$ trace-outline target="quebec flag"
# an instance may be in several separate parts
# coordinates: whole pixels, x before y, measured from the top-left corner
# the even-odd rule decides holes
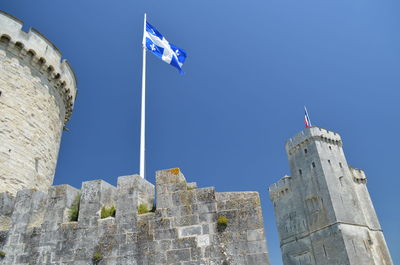
[[[157,29],[146,21],[146,27],[143,38],[143,45],[150,51],[165,62],[177,68],[181,74],[183,74],[182,67],[184,62],[186,58],[186,52],[183,50],[168,42]]]

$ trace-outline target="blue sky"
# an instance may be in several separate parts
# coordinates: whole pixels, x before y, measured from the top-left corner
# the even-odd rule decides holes
[[[176,69],[164,63],[154,56],[148,55],[147,104],[147,169],[149,181],[154,182],[154,170],[180,166],[188,181],[197,181],[200,187],[215,186],[218,191],[239,191],[254,190],[260,192],[272,265],[282,264],[272,206],[268,198],[267,187],[289,172],[284,146],[286,140],[303,129],[303,105],[307,105],[314,124],[340,133],[344,141],[344,148],[350,165],[364,169],[368,178],[368,187],[395,263],[400,265],[400,229],[399,194],[400,178],[398,170],[400,144],[398,140],[400,105],[400,49],[400,2],[396,0],[302,0],[191,1],[183,0],[157,1],[98,1],[1,0],[1,9],[25,21],[25,29],[33,26],[54,42],[71,64],[78,78],[79,93],[73,115],[63,136],[55,180],[55,184],[70,184],[79,188],[82,181],[101,178],[115,185],[117,176],[139,173],[139,155],[141,60],[141,43],[144,11],[148,13],[148,20],[160,30],[170,41],[188,52],[184,76],[179,75]]]

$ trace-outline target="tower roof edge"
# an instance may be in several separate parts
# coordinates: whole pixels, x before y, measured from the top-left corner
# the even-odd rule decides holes
[[[315,126],[313,126],[305,129],[289,139],[285,144],[286,150],[288,153],[295,147],[314,139],[325,139],[334,143],[341,143],[342,142],[341,137],[338,133],[322,128]]]

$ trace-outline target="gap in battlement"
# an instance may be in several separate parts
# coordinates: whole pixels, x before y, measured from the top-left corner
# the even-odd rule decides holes
[[[23,23],[22,26],[21,30],[26,33],[28,33],[29,32],[31,27],[26,23]]]

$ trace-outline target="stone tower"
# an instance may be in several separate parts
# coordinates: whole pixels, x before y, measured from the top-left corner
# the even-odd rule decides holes
[[[275,213],[280,239],[283,261],[285,265],[393,265],[383,234],[366,186],[366,178],[362,170],[352,168],[347,163],[342,147],[341,137],[336,133],[316,127],[308,128],[286,142],[286,150],[290,164],[291,176],[286,176],[269,188],[270,197],[275,209]]]
[[[77,89],[75,77],[71,68],[65,60],[61,61],[61,53],[49,40],[34,29],[30,29],[28,33],[22,31],[22,22],[8,14],[0,11],[0,163],[0,192],[7,191],[14,194],[19,190],[29,188],[46,191],[53,181],[63,127],[71,115]]]

